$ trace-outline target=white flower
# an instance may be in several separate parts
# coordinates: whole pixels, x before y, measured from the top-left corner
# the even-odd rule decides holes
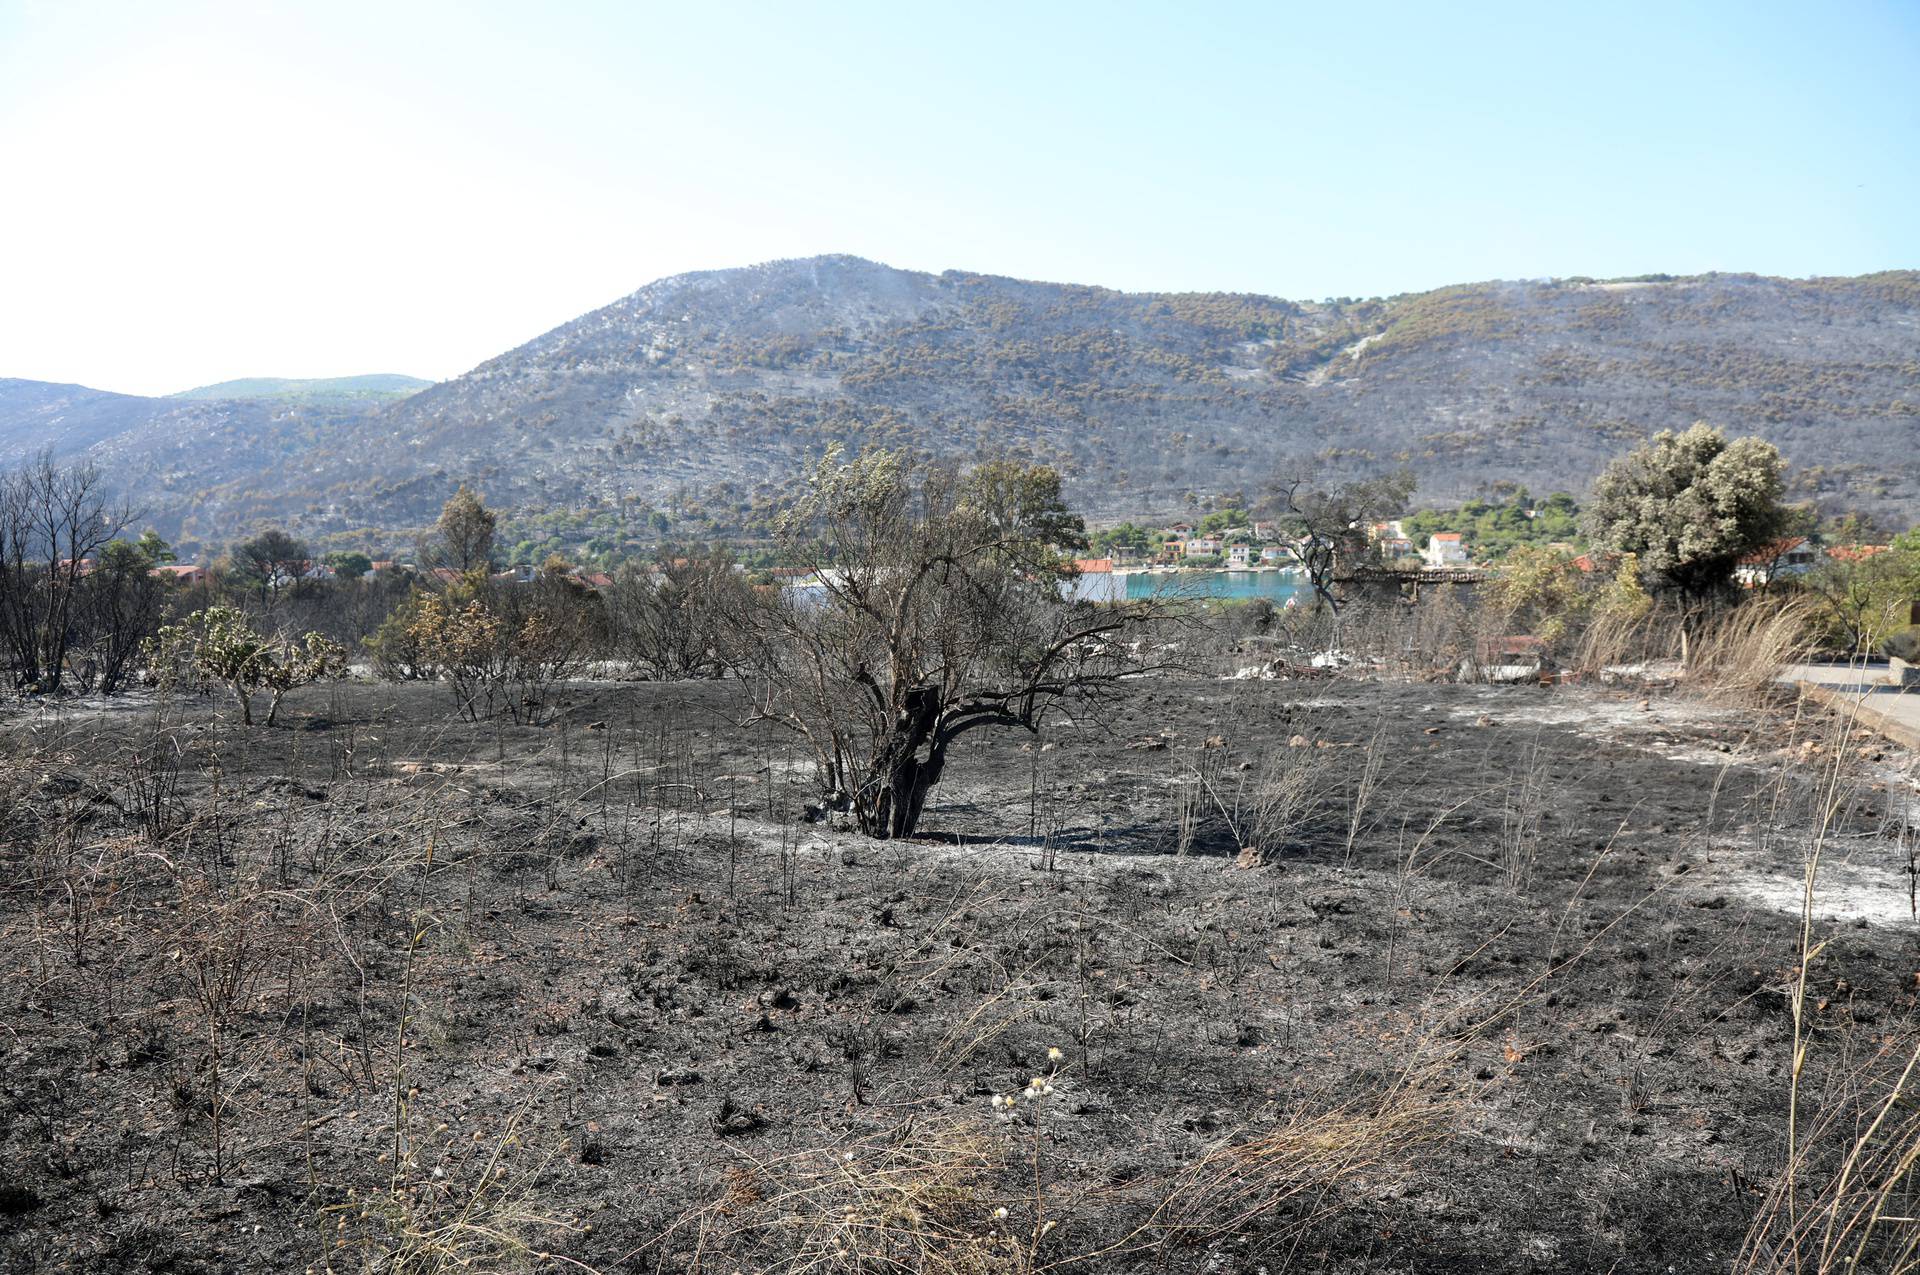
[[[1047,1084],[1042,1087],[1042,1093],[1045,1095],[1052,1095],[1055,1091],[1053,1084]]]
[[[1064,1057],[1063,1051],[1057,1047],[1050,1047],[1047,1052],[1048,1060],[1056,1063],[1062,1060]]]
[[[1006,1207],[1002,1206],[996,1208],[993,1215],[996,1220],[1005,1220],[1008,1216],[1008,1211]]]
[[[851,1150],[847,1150],[843,1156],[843,1161],[851,1163],[854,1159],[854,1152]]]

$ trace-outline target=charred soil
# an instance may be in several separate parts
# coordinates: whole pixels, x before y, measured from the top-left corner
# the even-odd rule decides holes
[[[0,1269],[235,1271],[495,1269],[1085,1271],[1703,1271],[1732,1269],[1785,1157],[1801,865],[1823,766],[1844,758],[1848,778],[1829,838],[1840,894],[1815,900],[1822,953],[1808,1004],[1810,1107],[1839,1103],[1843,1082],[1916,1027],[1912,760],[1790,706],[1738,709],[1600,690],[1166,678],[1138,683],[1103,717],[970,741],[951,761],[916,841],[880,842],[807,818],[809,765],[793,737],[740,726],[727,684],[578,685],[544,726],[457,722],[442,689],[356,684],[297,692],[280,727],[243,729],[212,701],[12,708],[0,722],[0,1058]]]

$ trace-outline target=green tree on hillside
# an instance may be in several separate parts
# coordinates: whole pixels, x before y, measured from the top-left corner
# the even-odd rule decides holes
[[[260,590],[262,603],[270,606],[283,590],[298,581],[308,567],[311,555],[307,544],[282,529],[273,527],[235,546],[230,556],[233,571],[240,580]]]
[[[420,550],[422,565],[430,568],[446,567],[462,575],[475,570],[490,571],[494,564],[495,540],[498,516],[463,484],[446,502],[433,528],[421,539]]]

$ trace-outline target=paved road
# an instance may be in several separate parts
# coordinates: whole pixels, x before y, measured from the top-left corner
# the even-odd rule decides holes
[[[1909,748],[1920,749],[1920,691],[1895,687],[1886,664],[1848,665],[1804,664],[1787,666],[1780,680],[1799,684],[1809,694],[1833,707],[1856,713],[1861,725],[1876,729]]]

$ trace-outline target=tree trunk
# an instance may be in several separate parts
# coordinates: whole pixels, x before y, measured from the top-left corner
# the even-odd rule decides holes
[[[871,769],[866,786],[854,796],[855,816],[864,834],[879,839],[910,836],[917,829],[929,789],[938,782],[944,766],[945,745],[934,738],[942,706],[937,687],[916,687],[907,691],[893,731]]]

